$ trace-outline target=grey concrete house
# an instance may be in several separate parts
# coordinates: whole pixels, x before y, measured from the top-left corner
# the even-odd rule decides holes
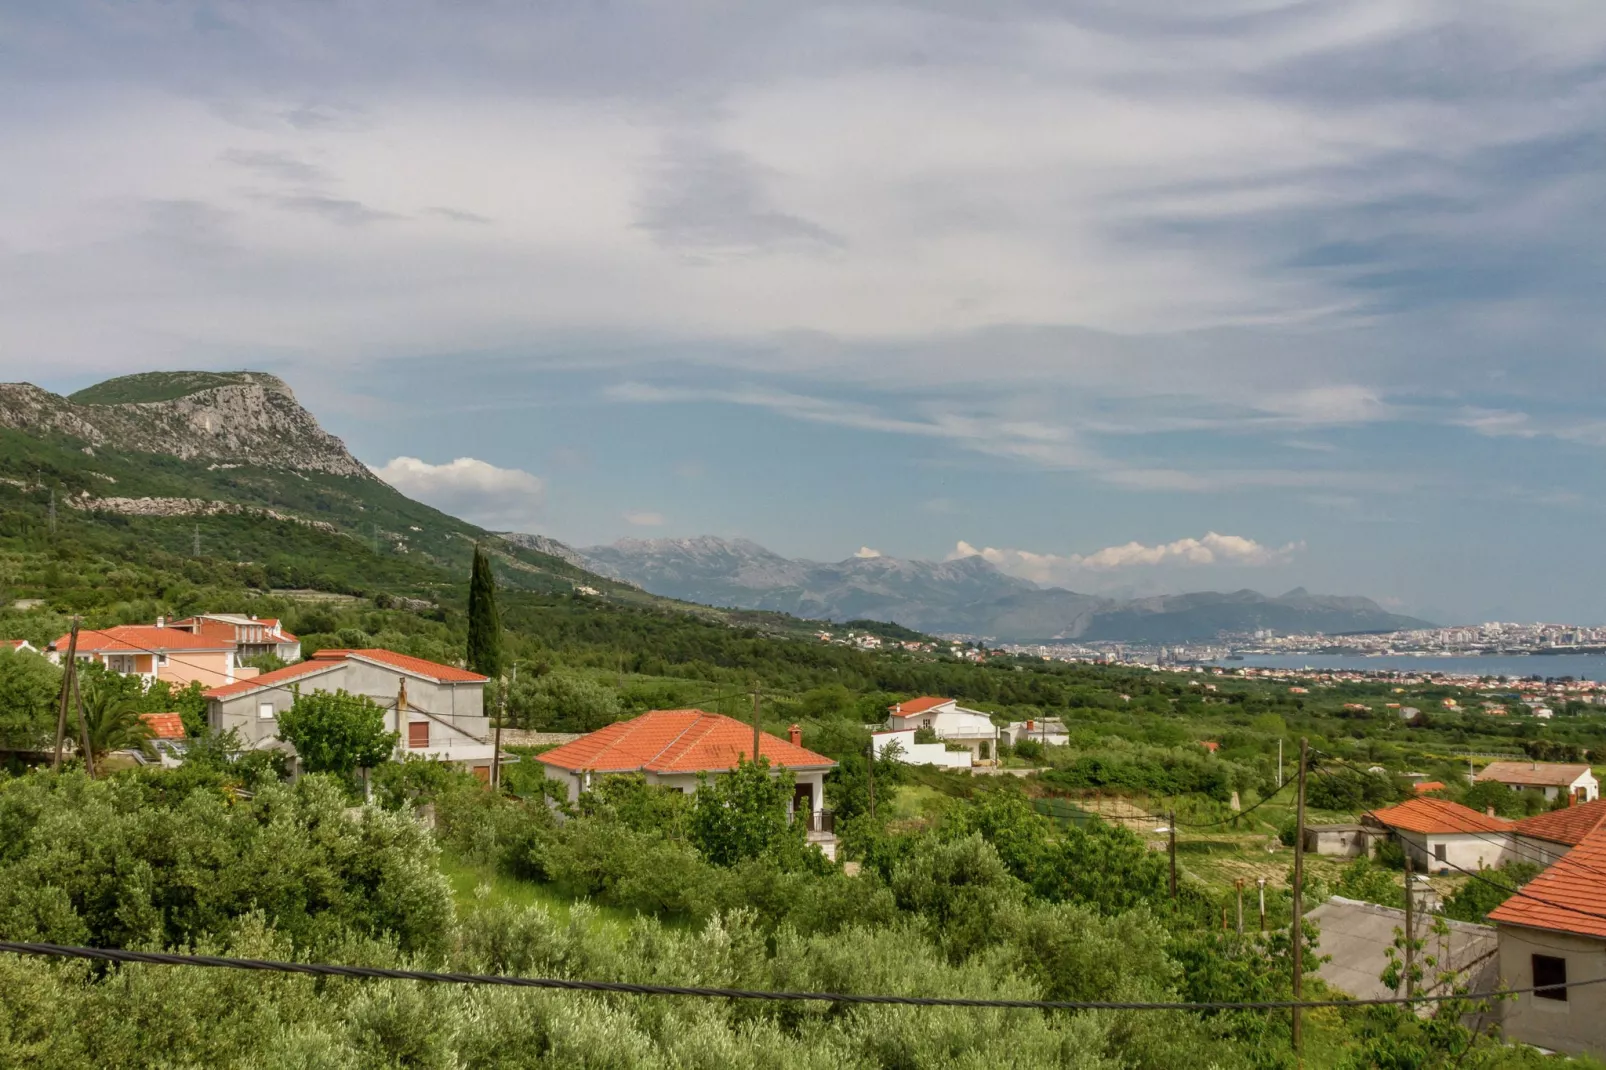
[[[486,677],[458,668],[379,649],[318,651],[312,658],[278,670],[207,691],[209,726],[216,731],[235,731],[252,747],[294,749],[277,740],[279,715],[289,708],[298,693],[340,690],[369,697],[387,711],[387,725],[399,734],[397,758],[410,754],[457,765],[485,779],[490,775],[493,750],[483,696]]]

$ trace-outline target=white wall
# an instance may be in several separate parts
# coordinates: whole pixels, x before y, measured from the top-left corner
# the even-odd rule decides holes
[[[1496,867],[1517,856],[1511,835],[1500,833],[1464,834],[1422,834],[1400,830],[1398,834],[1405,845],[1412,850],[1415,864],[1434,874],[1447,867],[1452,874],[1458,872],[1454,867],[1474,871],[1484,867]],[[1439,860],[1437,852],[1441,845],[1445,850],[1444,862]]]
[[[1567,989],[1567,1001],[1537,998],[1529,993],[1498,1003],[1505,1039],[1574,1054],[1606,1055],[1606,983]],[[1499,929],[1500,977],[1510,989],[1532,987],[1532,955],[1539,954],[1565,959],[1568,983],[1606,976],[1606,941],[1564,933],[1500,924]]]
[[[914,729],[875,733],[872,738],[876,756],[880,757],[887,745],[896,740],[900,750],[899,759],[902,763],[917,765],[928,764],[945,768],[968,769],[973,766],[974,756],[970,751],[948,751],[944,743],[930,743],[918,744],[914,742]]]

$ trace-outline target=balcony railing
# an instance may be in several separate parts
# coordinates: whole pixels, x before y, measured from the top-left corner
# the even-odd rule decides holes
[[[792,819],[803,823],[808,834],[834,835],[834,812],[827,810],[815,810],[813,811],[794,811]]]

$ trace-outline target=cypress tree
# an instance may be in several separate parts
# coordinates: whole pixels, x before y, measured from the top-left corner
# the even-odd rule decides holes
[[[495,679],[500,676],[502,658],[500,622],[495,600],[495,581],[489,558],[477,543],[474,553],[468,604],[467,664],[469,669]]]

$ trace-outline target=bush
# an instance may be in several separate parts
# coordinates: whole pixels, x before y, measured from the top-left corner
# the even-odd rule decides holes
[[[521,727],[541,731],[590,732],[613,722],[620,714],[618,696],[614,691],[585,676],[564,672],[556,672],[537,677],[525,676],[508,690],[508,711],[510,720]]]

